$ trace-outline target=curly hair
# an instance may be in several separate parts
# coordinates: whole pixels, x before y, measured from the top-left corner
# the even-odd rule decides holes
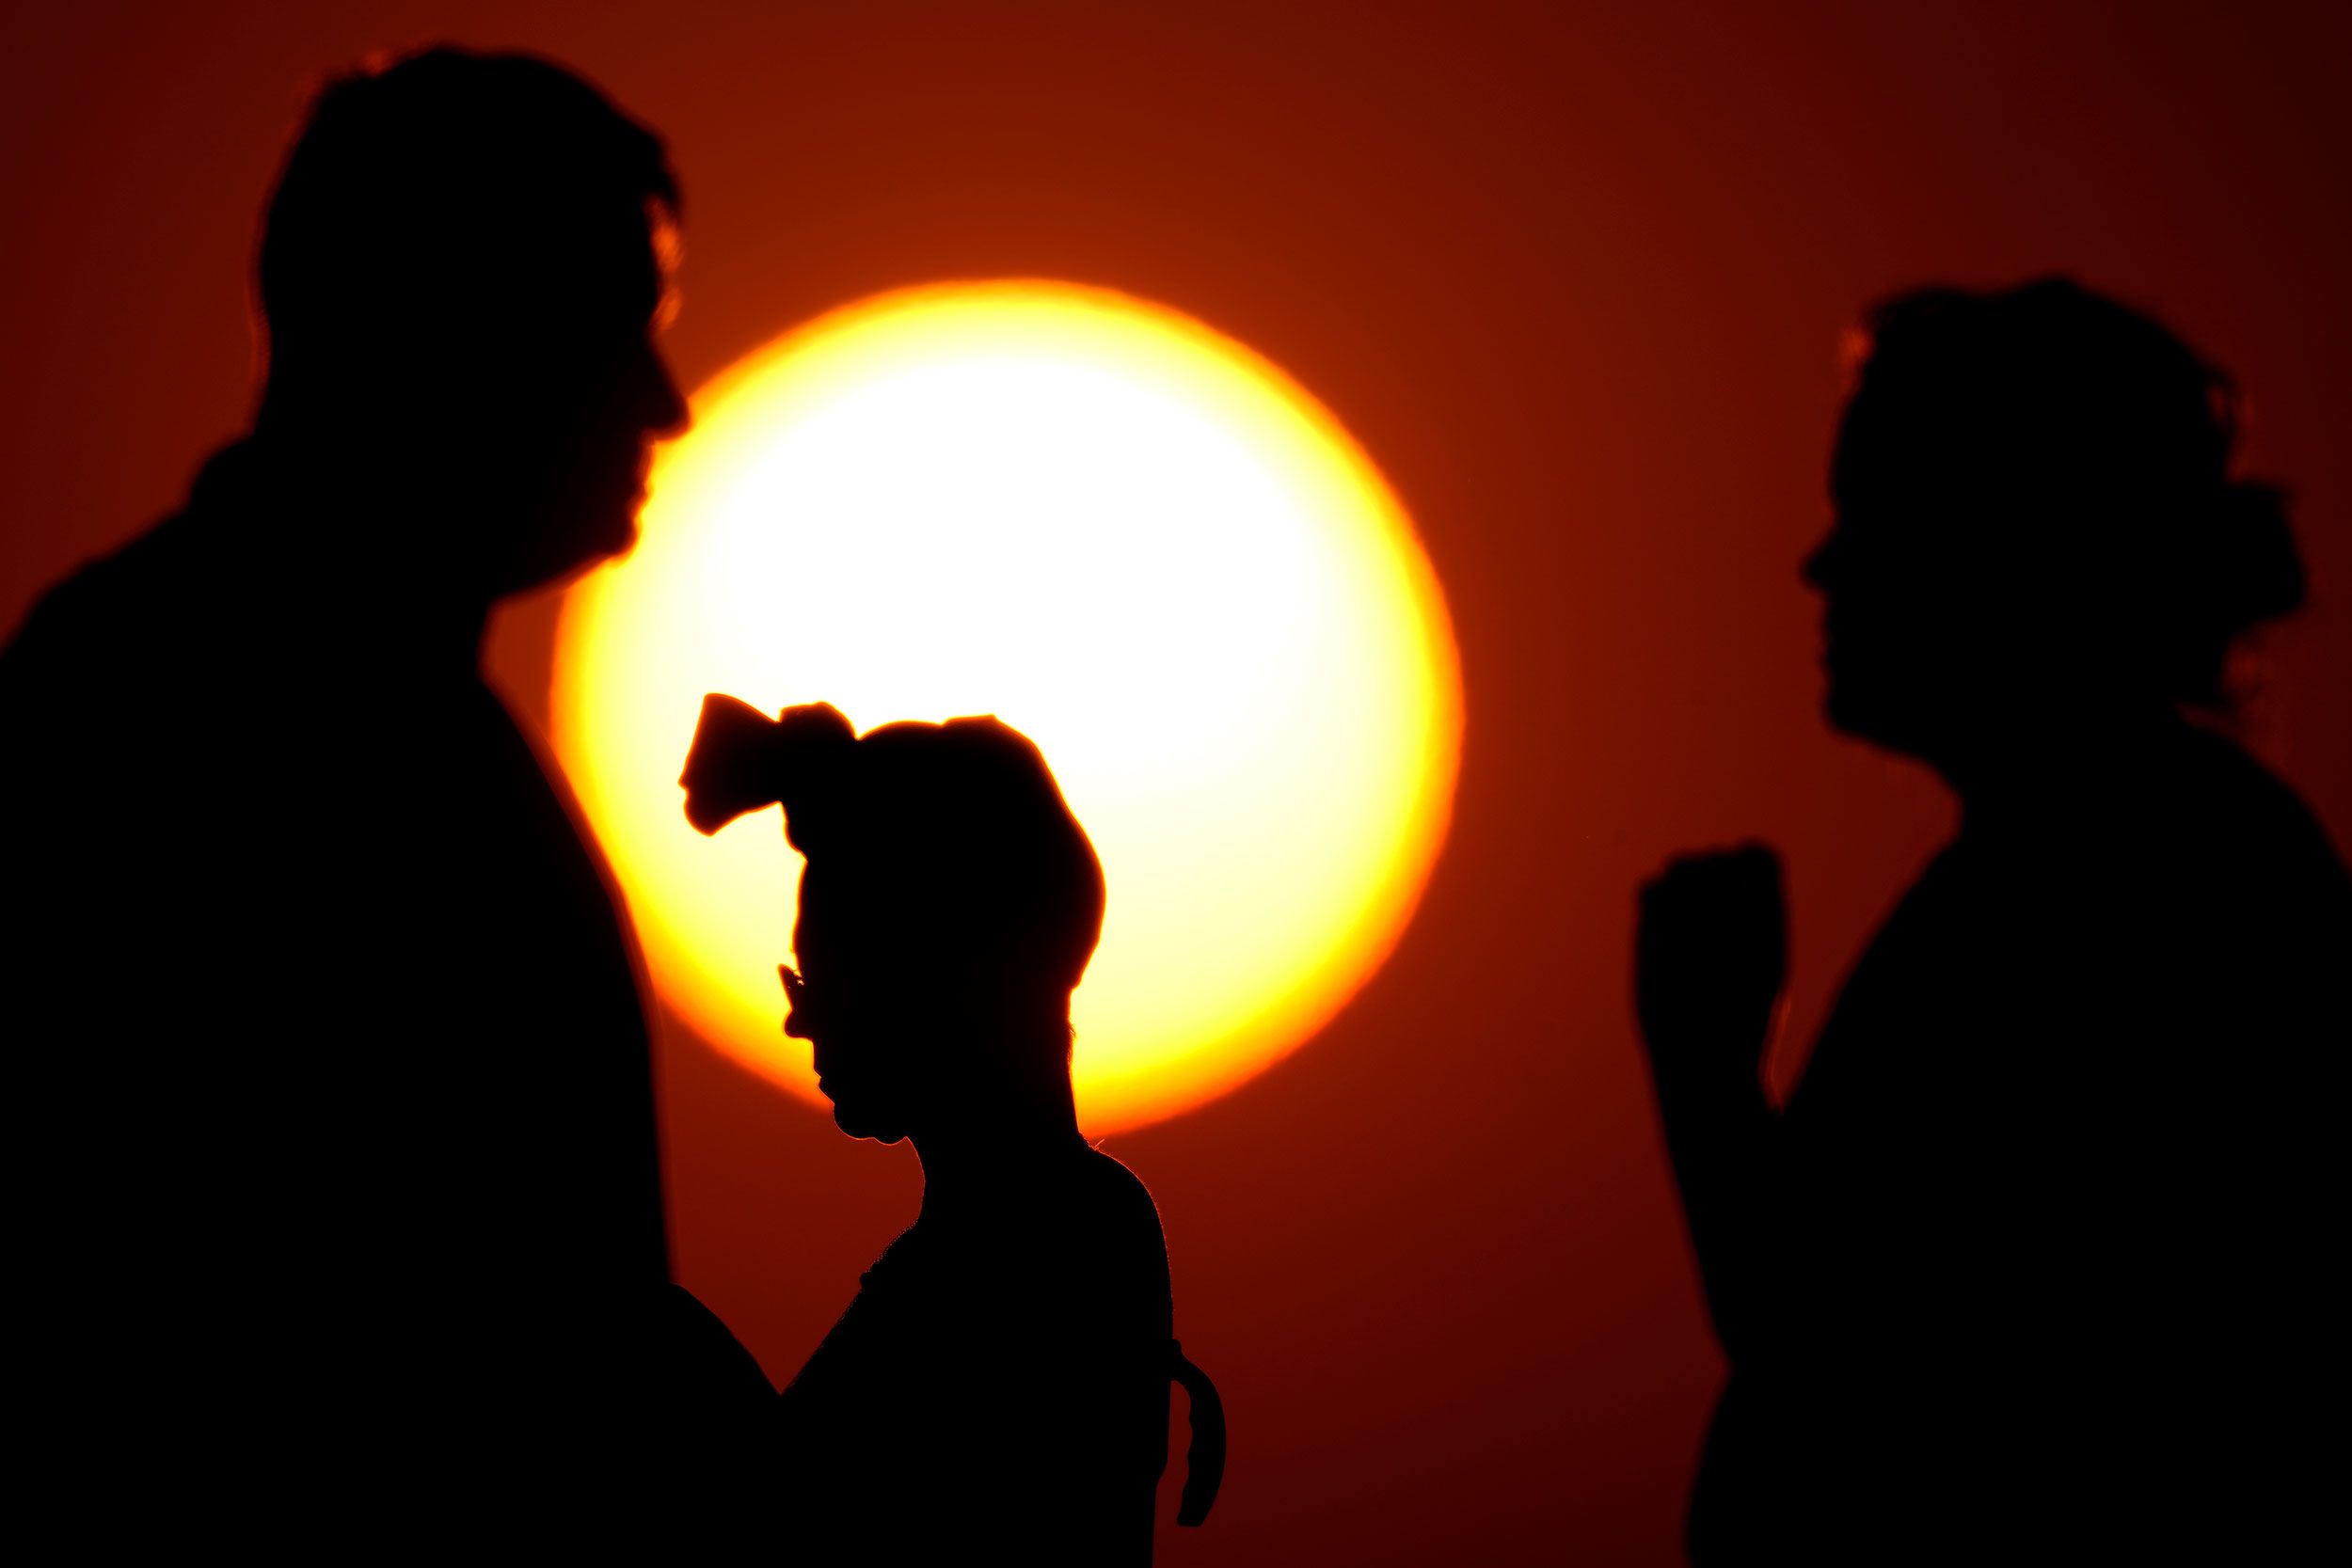
[[[2236,472],[2242,404],[2233,380],[2154,319],[2058,277],[1984,293],[1937,285],[1883,302],[1869,314],[1856,394],[1898,402],[1917,428],[1933,428],[1967,458],[1939,474],[1963,500],[1980,501],[2030,524],[2030,568],[2071,591],[2106,630],[2126,637],[2136,670],[2172,701],[2225,704],[2224,673],[2230,647],[2249,629],[2301,608],[2307,588],[2280,487]]]

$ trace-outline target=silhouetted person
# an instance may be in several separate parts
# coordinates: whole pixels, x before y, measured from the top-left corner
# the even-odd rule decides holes
[[[668,1507],[648,1469],[772,1391],[726,1332],[669,1284],[648,1052],[632,944],[564,791],[478,673],[491,607],[628,546],[650,443],[686,417],[656,346],[675,184],[659,142],[580,80],[538,60],[434,51],[335,81],[320,94],[271,198],[258,256],[268,367],[252,432],[206,465],[183,512],[47,594],[0,659],[0,855],[11,936],[0,986],[10,1021],[16,1338],[8,1405],[24,1506],[62,1518],[87,1546],[216,1544],[330,1560],[394,1542],[543,1548],[578,1531],[608,1543]]]
[[[1768,1104],[1757,1072],[1784,969],[1778,864],[1763,848],[1677,862],[1644,893],[1637,991],[1672,1153],[1717,1331],[1732,1364],[1692,1505],[1696,1562],[2279,1561],[2324,1555],[2332,1538],[2344,1412],[2340,1062],[2352,1037],[2352,885],[2324,832],[2296,799],[2205,720],[2224,713],[2224,659],[2241,632],[2299,605],[2303,581],[2277,491],[2233,474],[2234,400],[2222,377],[2153,321],[2059,279],[1988,294],[1929,289],[1882,308],[1834,457],[1834,529],[1805,570],[1825,599],[1826,712],[1837,729],[1932,765],[1962,799],[1962,830],[1904,898],[1852,974],[1785,1110]]]
[[[1187,1382],[1200,1430],[1183,1519],[1205,1516],[1222,1469],[1222,1421],[1214,1392],[1176,1350],[1166,1249],[1153,1200],[1133,1175],[1079,1135],[1071,1089],[1069,1002],[1098,942],[1105,895],[1100,863],[1034,744],[992,718],[886,725],[860,738],[830,705],[788,708],[778,722],[715,693],[707,699],[685,775],[688,816],[703,832],[780,800],[790,842],[805,856],[793,943],[799,970],[784,969],[789,1035],[810,1040],[820,1085],[850,1136],[914,1144],[926,1179],[920,1215],[864,1276],[859,1295],[784,1394],[776,1534],[814,1561],[1144,1564],[1152,1557],[1154,1486],[1165,1465],[1169,1377]]]

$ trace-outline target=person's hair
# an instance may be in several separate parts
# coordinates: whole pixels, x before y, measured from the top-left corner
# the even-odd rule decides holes
[[[2306,589],[2280,488],[2236,473],[2241,403],[2232,380],[2154,319],[2059,277],[1988,292],[1938,286],[1903,293],[1870,312],[1858,393],[1899,400],[1909,420],[1933,421],[1967,456],[1947,477],[1965,497],[2009,510],[2032,530],[2019,570],[2050,575],[2061,589],[2078,591],[2100,625],[2130,637],[2136,671],[2173,701],[2221,704],[2230,646],[2249,629],[2300,608]]]
[[[269,381],[369,374],[416,344],[530,333],[538,322],[553,322],[645,251],[649,203],[675,214],[681,198],[660,139],[577,76],[541,58],[437,48],[371,64],[331,81],[316,95],[272,194],[260,237],[257,271]]]
[[[887,724],[858,737],[838,711],[823,704],[789,708],[773,721],[734,699],[713,694],[707,700],[684,775],[689,819],[706,833],[771,800],[784,804],[788,841],[806,857],[801,891],[803,922],[815,909],[835,942],[856,949],[860,960],[905,970],[913,986],[935,986],[942,995],[976,995],[1013,1010],[1015,1025],[1037,1024],[1046,1009],[1059,1010],[1082,977],[1100,937],[1106,893],[1100,861],[1035,743],[991,716]]]

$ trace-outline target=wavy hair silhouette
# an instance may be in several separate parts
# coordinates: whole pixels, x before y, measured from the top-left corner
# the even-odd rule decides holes
[[[2347,1394],[2341,1372],[2344,1296],[2328,1259],[2342,1219],[2334,1115],[2352,1018],[2352,879],[2305,807],[2195,710],[2227,706],[2227,654],[2244,632],[2297,606],[2304,587],[2278,488],[2236,473],[2237,401],[2226,378],[2154,320],[2060,278],[1996,292],[1924,289],[1875,310],[1832,467],[1833,531],[1804,569],[1822,595],[1827,714],[1837,729],[1933,766],[1961,797],[1962,830],[1905,896],[1852,973],[1788,1103],[1769,1102],[1758,1073],[1788,963],[1778,860],[1760,845],[1678,860],[1642,893],[1635,994],[1669,1147],[1716,1331],[1732,1364],[1692,1501],[1690,1548],[1696,1563],[2283,1559],[2333,1527],[2325,1475]]]

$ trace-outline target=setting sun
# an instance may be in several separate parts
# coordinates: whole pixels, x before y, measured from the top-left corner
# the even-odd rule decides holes
[[[799,863],[769,812],[707,840],[685,823],[676,778],[705,692],[728,691],[764,707],[829,700],[862,730],[892,721],[992,712],[1036,739],[1104,860],[1110,899],[1102,945],[1073,1003],[1075,1085],[1083,1126],[1097,1134],[1177,1114],[1238,1085],[1311,1037],[1379,965],[1408,919],[1445,832],[1462,722],[1454,650],[1440,593],[1405,514],[1363,452],[1307,391],[1252,351],[1172,310],[1105,290],[1024,281],[942,285],[890,293],[833,312],[742,360],[692,399],[696,424],[655,467],[639,546],[566,595],[555,671],[554,745],[627,895],[661,999],[707,1040],[796,1093],[816,1098],[806,1043],[784,1037],[776,965],[787,958]]]

